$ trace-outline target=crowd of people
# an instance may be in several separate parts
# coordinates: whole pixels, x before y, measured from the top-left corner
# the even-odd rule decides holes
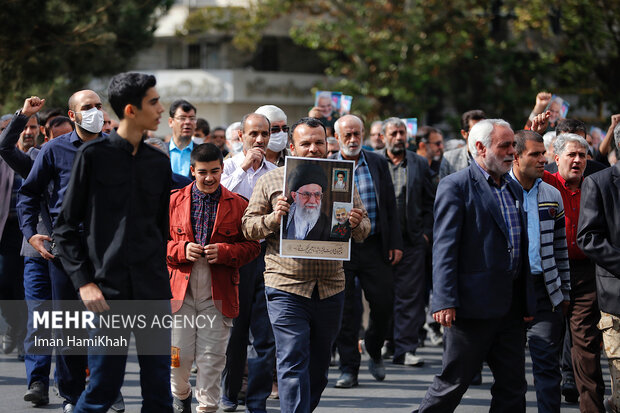
[[[345,389],[357,386],[363,351],[368,355],[368,370],[378,382],[386,378],[385,362],[414,367],[425,364],[417,350],[426,343],[443,346],[442,370],[431,385],[416,412],[449,412],[455,410],[468,387],[480,383],[482,364],[486,362],[494,376],[490,412],[525,412],[525,344],[529,346],[539,412],[559,412],[562,396],[585,412],[620,412],[620,280],[620,163],[614,163],[620,150],[620,115],[613,115],[607,134],[597,142],[579,119],[558,119],[548,107],[553,95],[541,91],[523,129],[474,109],[462,114],[460,136],[445,143],[442,131],[427,124],[411,137],[403,120],[395,116],[368,124],[354,114],[340,116],[327,104],[311,109],[308,116],[291,122],[281,108],[267,103],[228,127],[212,128],[187,99],[173,102],[168,112],[169,141],[152,136],[164,113],[153,75],[122,73],[111,79],[107,102],[119,121],[111,119],[93,90],[79,90],[69,98],[67,118],[62,110],[45,109],[45,99],[30,96],[16,113],[0,117],[0,310],[8,326],[1,343],[4,354],[15,351],[25,364],[28,387],[23,400],[37,406],[48,405],[52,354],[36,352],[35,335],[46,334],[33,324],[33,312],[64,302],[80,302],[97,316],[118,311],[117,302],[129,300],[153,302],[158,313],[211,320],[209,327],[174,326],[155,333],[130,327],[119,334],[136,338],[144,411],[190,413],[195,398],[198,412],[235,411],[243,403],[247,412],[265,412],[267,397],[279,398],[281,412],[311,412],[319,405],[331,362],[341,367],[335,387]],[[353,161],[353,206],[334,210],[341,236],[351,240],[350,261],[280,256],[281,224],[291,239],[305,239],[322,222],[318,215],[303,227],[291,216],[301,202],[321,202],[322,188],[308,189],[312,165],[301,169],[291,188],[293,203],[283,194],[286,156]],[[125,411],[122,388],[128,346],[120,354],[93,347],[83,354],[70,352],[66,343],[55,348],[55,383],[66,413]],[[602,346],[609,362],[612,396],[605,400],[601,360]],[[142,351],[154,339],[166,342],[171,353],[153,354]],[[363,296],[368,303],[368,325],[362,329]],[[101,327],[89,327],[88,337],[102,334]],[[334,185],[346,188],[343,171]],[[190,383],[192,373],[196,374],[195,390]]]

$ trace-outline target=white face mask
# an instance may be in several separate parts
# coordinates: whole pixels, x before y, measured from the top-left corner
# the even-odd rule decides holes
[[[231,146],[232,153],[235,154],[240,153],[243,149],[243,143],[240,141],[235,141],[237,142],[233,142]]]
[[[103,112],[95,107],[88,110],[79,112],[81,114],[82,120],[78,125],[83,129],[91,133],[101,133],[104,123],[104,119]]]
[[[269,141],[267,147],[270,150],[274,152],[279,152],[283,150],[286,146],[288,138],[288,134],[285,132],[280,132],[276,133],[271,133]]]
[[[192,137],[192,141],[197,145],[205,143],[204,142],[205,138],[199,137]]]

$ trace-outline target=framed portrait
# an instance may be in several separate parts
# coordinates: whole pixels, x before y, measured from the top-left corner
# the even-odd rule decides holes
[[[335,167],[332,171],[332,180],[331,178],[332,191],[339,192],[346,192],[350,186],[349,171],[345,170],[335,169]]]
[[[288,156],[285,161],[285,176],[283,184],[283,193],[290,205],[289,213],[282,218],[280,233],[280,255],[284,257],[298,258],[348,261],[350,257],[350,243],[351,231],[348,219],[353,199],[353,180],[354,161],[305,158]]]

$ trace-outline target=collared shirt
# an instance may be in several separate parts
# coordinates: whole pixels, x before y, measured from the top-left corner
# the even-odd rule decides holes
[[[215,221],[219,201],[221,194],[221,188],[219,185],[216,191],[210,194],[205,194],[198,189],[195,183],[193,183],[191,193],[192,197],[191,208],[191,220],[196,243],[205,246],[209,244]]]
[[[542,261],[540,253],[541,247],[541,233],[538,200],[538,190],[539,184],[543,181],[540,178],[536,179],[534,184],[529,191],[525,190],[515,176],[512,168],[509,173],[513,180],[521,186],[523,190],[524,203],[523,207],[527,214],[528,248],[528,254],[530,266],[532,273],[537,274],[543,274]]]
[[[102,291],[106,299],[167,299],[171,297],[168,271],[166,267],[166,248],[169,235],[168,215],[170,192],[171,172],[167,158],[162,152],[141,141],[134,156],[133,145],[113,131],[110,135],[85,144],[76,155],[72,174],[60,212],[54,234],[61,253],[59,258],[76,289],[90,282],[96,283]],[[83,234],[79,233],[81,225],[84,229]]]
[[[245,172],[241,167],[246,155],[242,152],[224,161],[224,166],[222,174],[221,184],[227,189],[244,197],[250,199],[253,190],[259,178],[268,172],[277,168],[277,166],[263,158],[263,162],[257,170],[254,170],[252,166]]]
[[[58,137],[44,144],[36,159],[28,176],[22,185],[19,194],[17,207],[22,231],[27,241],[37,233],[37,226],[40,209],[40,204],[48,190],[48,183],[52,184],[49,193],[48,205],[51,220],[53,225],[60,211],[66,189],[70,180],[73,163],[77,150],[83,143],[75,131]]]
[[[395,191],[397,209],[399,216],[399,221],[404,235],[407,226],[406,212],[407,182],[407,158],[405,157],[400,163],[394,164],[388,157],[388,165]]]
[[[370,235],[374,234],[382,229],[378,228],[377,214],[378,206],[371,174],[363,152],[360,152],[360,156],[355,166],[354,181],[362,201],[368,214],[371,224]],[[336,159],[342,160],[343,158],[341,153],[339,152]]]
[[[477,167],[480,169],[488,183],[504,219],[508,232],[511,246],[509,246],[512,260],[510,269],[514,270],[518,269],[520,256],[521,226],[517,207],[514,199],[508,188],[508,173],[501,177],[499,187],[495,182],[493,178],[479,165],[477,161],[474,161]]]
[[[172,172],[185,176],[190,176],[190,156],[192,151],[194,147],[194,143],[190,139],[190,143],[183,149],[179,149],[174,142],[172,137],[169,144],[170,163],[171,163]]]
[[[259,179],[250,199],[249,204],[242,219],[242,226],[245,237],[249,240],[256,240],[265,239],[266,244],[265,267],[265,286],[271,287],[305,297],[311,298],[314,288],[318,289],[319,297],[323,299],[334,295],[344,290],[345,279],[342,261],[330,260],[288,258],[279,256],[281,218],[277,218],[273,209],[277,202],[277,197],[282,194],[284,183],[284,168],[278,168],[267,173]],[[352,230],[352,238],[360,242],[368,235],[370,224],[358,193],[355,189],[353,199],[354,208],[363,209],[363,218],[359,225]]]
[[[560,191],[564,205],[565,217],[565,225],[569,259],[586,259],[586,256],[578,246],[576,240],[579,214],[580,206],[581,192],[580,188],[574,191],[570,190],[566,185],[566,182],[559,172],[552,174],[546,171],[544,171],[543,180]]]

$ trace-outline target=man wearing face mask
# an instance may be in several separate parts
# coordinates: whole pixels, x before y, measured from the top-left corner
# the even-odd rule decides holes
[[[258,108],[255,113],[263,114],[268,119],[271,124],[270,137],[265,156],[268,161],[278,166],[284,166],[285,158],[288,153],[286,149],[288,141],[288,135],[287,116],[279,107],[272,105],[265,105]]]
[[[44,145],[36,159],[30,173],[20,189],[17,205],[21,229],[26,239],[48,262],[52,291],[52,298],[56,304],[63,300],[78,300],[77,293],[69,277],[54,254],[54,249],[47,249],[43,241],[53,241],[48,235],[38,234],[37,227],[39,213],[42,213],[51,233],[55,224],[71,174],[74,157],[79,147],[84,143],[100,137],[104,121],[101,99],[93,90],[81,90],[71,96],[68,103],[69,109],[68,115],[77,127],[73,132],[57,137]],[[66,348],[58,348],[56,354],[56,362],[57,382],[60,396],[64,399],[63,412],[71,412],[84,388],[86,367],[86,356],[65,355]],[[47,209],[41,212],[41,202],[47,198]],[[50,183],[52,189],[47,194]]]
[[[224,411],[235,411],[238,404],[237,396],[240,390],[246,360],[249,331],[251,330],[255,355],[248,358],[248,378],[246,396],[246,412],[266,412],[266,400],[272,391],[272,372],[275,360],[275,343],[266,307],[263,272],[265,268],[265,243],[261,241],[261,253],[255,260],[239,269],[239,314],[234,322],[226,352],[227,358],[222,377],[222,394],[221,405]],[[259,178],[269,171],[276,169],[276,165],[266,160],[265,155],[270,139],[271,124],[266,116],[254,112],[244,116],[241,122],[240,138],[243,143],[243,151],[224,161],[221,184],[227,189],[249,199]]]

